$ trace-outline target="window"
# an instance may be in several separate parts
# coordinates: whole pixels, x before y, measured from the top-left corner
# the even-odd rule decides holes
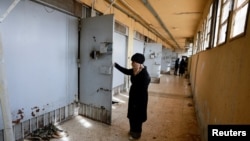
[[[82,11],[82,18],[92,17],[91,16],[91,8],[87,6],[83,6]]]
[[[82,18],[87,18],[95,16],[99,16],[103,15],[103,14],[97,11],[86,5],[83,5],[82,10]]]
[[[206,28],[206,21],[204,20],[202,25],[202,29],[200,33],[199,40],[200,40],[199,49],[198,51],[203,51],[204,50],[205,42]]]
[[[217,46],[217,42],[216,42],[218,37],[218,33],[219,27],[220,21],[219,23],[220,19],[220,16],[221,12],[220,14],[221,10],[221,0],[216,1],[217,3],[216,2],[217,9],[214,9],[217,11],[216,18],[215,30],[214,37],[214,42],[213,47],[216,47]]]
[[[144,35],[136,31],[134,31],[134,38],[142,41],[146,41],[144,40],[146,39]]]
[[[196,53],[200,52],[201,50],[202,52],[202,44],[201,46],[202,40],[202,33],[200,30],[197,34],[197,35],[196,41],[197,40],[196,44],[197,42],[196,47]]]
[[[249,0],[235,0],[233,12],[232,23],[231,28],[231,32],[230,37],[232,38],[243,33],[244,33],[245,29],[247,13],[248,10]]]
[[[221,10],[221,14],[219,27],[219,31],[218,44],[224,43],[226,40],[227,29],[229,17],[229,13],[231,9],[231,0],[223,0],[223,2],[221,6],[222,6]]]
[[[209,47],[210,38],[211,34],[211,30],[212,16],[213,5],[211,5],[210,8],[208,15],[207,14],[206,24],[205,29],[206,27],[205,32],[205,39],[204,42],[205,40],[204,48],[205,50],[208,46]]]
[[[115,31],[125,35],[128,35],[128,27],[127,27],[124,25],[116,21],[115,22]]]
[[[196,41],[195,41],[193,53],[197,53],[206,49],[211,47],[215,47],[220,44],[225,43],[229,38],[233,38],[239,36],[244,35],[246,28],[247,23],[247,19],[249,12],[249,2],[250,0],[214,0],[210,7],[210,10],[203,22],[197,35]]]
[[[193,54],[195,54],[199,51],[197,51],[198,45],[198,33],[196,33],[196,36],[194,42],[193,50]]]

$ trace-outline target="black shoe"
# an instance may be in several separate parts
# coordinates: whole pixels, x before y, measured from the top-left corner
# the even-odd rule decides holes
[[[130,135],[129,139],[134,140],[139,139],[141,137],[141,133],[131,132],[130,131]]]

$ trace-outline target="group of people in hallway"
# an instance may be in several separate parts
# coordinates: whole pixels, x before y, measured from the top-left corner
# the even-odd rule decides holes
[[[187,71],[188,58],[186,57],[182,57],[180,62],[180,58],[177,58],[175,62],[174,75],[184,76],[186,69]]]

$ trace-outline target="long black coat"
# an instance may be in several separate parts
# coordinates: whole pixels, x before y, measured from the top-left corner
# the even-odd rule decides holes
[[[131,85],[129,92],[128,111],[127,116],[129,119],[138,120],[144,122],[147,120],[147,113],[148,95],[148,87],[151,80],[151,79],[147,71],[146,65],[139,74],[135,75],[133,73],[133,69],[128,69],[124,68],[117,64],[115,64],[115,66],[118,70],[127,75],[130,75]]]
[[[186,62],[185,62],[183,58],[180,63],[179,74],[182,75],[185,73]]]

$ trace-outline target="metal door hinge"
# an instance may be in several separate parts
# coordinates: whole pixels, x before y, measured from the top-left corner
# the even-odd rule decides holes
[[[80,59],[77,59],[77,65],[79,69],[80,67]]]

